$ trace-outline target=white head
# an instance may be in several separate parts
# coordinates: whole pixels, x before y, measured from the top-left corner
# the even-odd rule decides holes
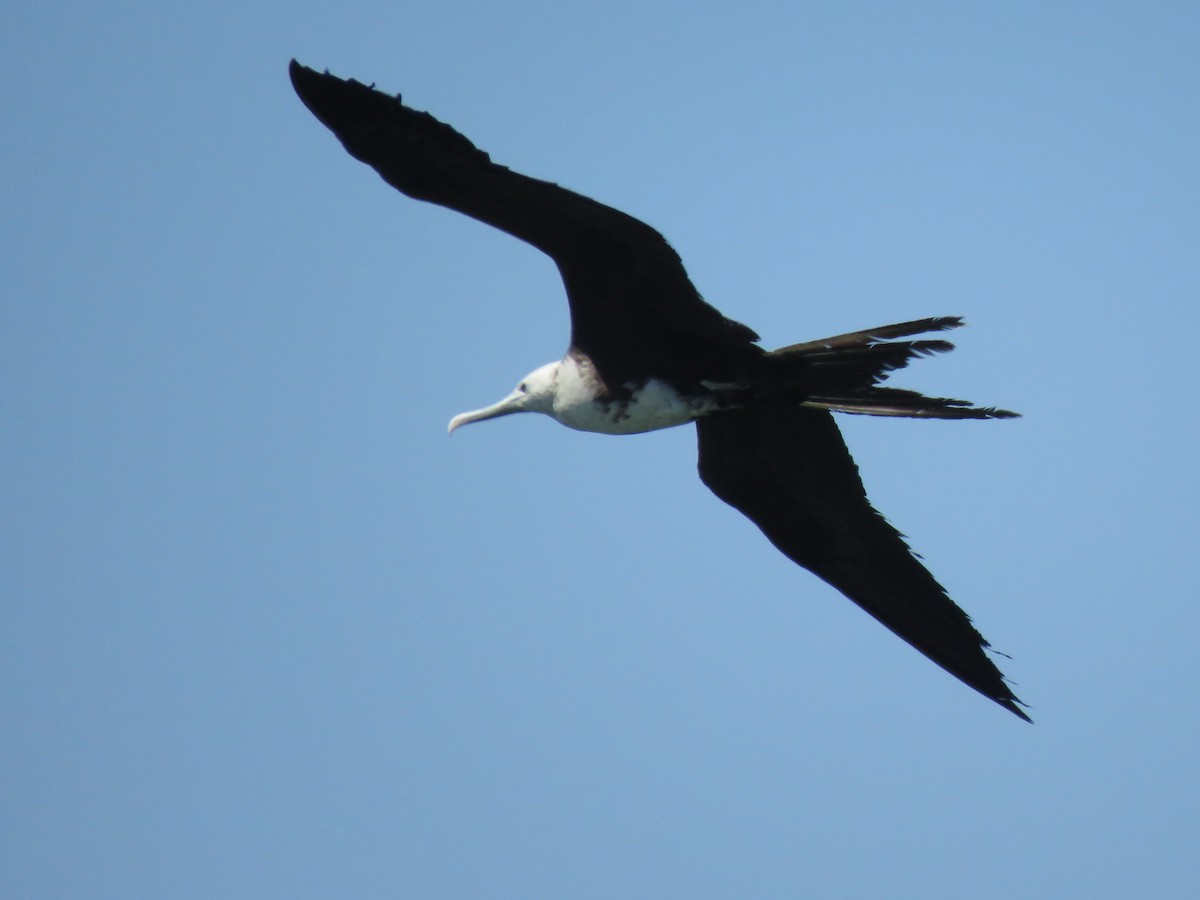
[[[519,412],[538,412],[552,415],[555,396],[557,388],[557,379],[560,362],[552,362],[541,367],[528,374],[520,383],[515,390],[499,402],[487,407],[457,415],[449,422],[448,433],[451,434],[462,425]]]

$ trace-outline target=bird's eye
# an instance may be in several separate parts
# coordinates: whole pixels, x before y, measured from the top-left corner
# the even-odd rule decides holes
[[[527,393],[527,385],[524,381],[518,385],[517,391],[520,393]]]

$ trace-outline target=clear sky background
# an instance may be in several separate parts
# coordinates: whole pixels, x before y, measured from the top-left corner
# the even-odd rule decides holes
[[[6,101],[0,132],[0,615],[0,882],[7,897],[827,898],[1200,897],[1199,834],[1196,343],[1200,327],[1200,9],[1194,2],[1064,3],[267,3],[5,3],[0,19]],[[970,691],[779,553],[696,480],[693,428],[622,439],[574,433],[538,416],[513,417],[445,435],[452,414],[497,400],[527,371],[562,354],[568,315],[555,269],[540,253],[466,218],[403,198],[349,157],[294,97],[285,73],[289,57],[388,89],[455,125],[501,162],[621,207],[665,232],[706,298],[777,345],[925,315],[965,315],[957,352],[905,371],[898,384],[1020,410],[1020,421],[954,423],[840,419],[873,498],[992,641],[1037,723],[1031,727]]]

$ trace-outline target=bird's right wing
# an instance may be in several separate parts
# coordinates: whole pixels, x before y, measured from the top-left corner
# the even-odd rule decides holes
[[[912,553],[901,535],[870,505],[856,467],[830,412],[785,404],[768,404],[711,415],[697,421],[700,477],[717,496],[749,517],[783,554],[832,585],[898,635],[951,674],[1025,720],[1029,720],[998,668],[984,652],[988,645],[966,615]]]

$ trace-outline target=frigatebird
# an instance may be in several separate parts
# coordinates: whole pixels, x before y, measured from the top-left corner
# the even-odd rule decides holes
[[[531,371],[508,396],[493,405],[453,417],[448,429],[517,412],[539,412],[577,430],[614,434],[638,433],[696,422],[701,480],[721,499],[747,516],[785,556],[820,577],[949,673],[1026,721],[1031,721],[986,651],[990,645],[870,502],[831,412],[941,419],[1011,418],[1016,413],[880,385],[888,375],[918,357],[952,350],[949,341],[918,336],[960,327],[960,317],[925,318],[767,350],[749,327],[727,318],[700,297],[679,257],[659,232],[634,217],[554,184],[524,176],[498,164],[450,126],[368,85],[312,70],[292,60],[289,75],[300,99],[355,157],[404,194],[463,213],[529,243],[551,257],[560,271],[570,307],[572,337],[564,358]]]

